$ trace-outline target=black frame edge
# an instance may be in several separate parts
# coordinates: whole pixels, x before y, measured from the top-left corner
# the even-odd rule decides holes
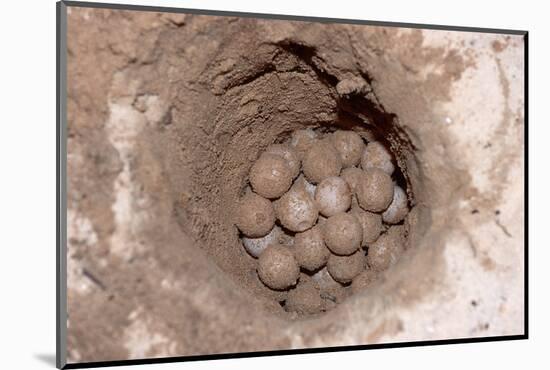
[[[509,336],[502,336],[441,340],[410,342],[403,342],[347,346],[295,349],[252,352],[229,353],[205,355],[170,357],[141,359],[72,363],[66,365],[64,369],[94,368],[112,366],[123,366],[166,363],[200,361],[201,360],[216,360],[240,358],[261,357],[288,355],[326,353],[335,352],[365,350],[412,347],[455,344],[479,343],[500,341],[523,340],[527,339],[526,335],[511,335]]]
[[[56,3],[56,202],[57,206],[56,211],[56,367],[60,369],[66,366],[67,311],[66,278],[66,196],[66,102],[66,88],[67,66],[66,62],[67,38],[67,5],[62,1]]]
[[[524,189],[523,187],[524,197],[523,205],[524,223],[523,227],[524,233],[523,247],[524,251],[523,261],[525,269],[525,274],[523,283],[525,291],[524,292],[524,328],[525,338],[529,339],[529,32],[525,32],[523,36],[523,59],[524,63],[523,70],[524,75],[523,96],[523,118],[524,162],[525,173],[523,175]]]

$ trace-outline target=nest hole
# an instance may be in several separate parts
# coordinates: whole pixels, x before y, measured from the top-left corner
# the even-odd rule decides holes
[[[242,235],[235,225],[236,205],[249,187],[250,168],[269,144],[288,142],[293,131],[308,128],[324,136],[339,129],[357,132],[366,142],[379,141],[392,153],[396,167],[391,179],[406,192],[411,216],[397,224],[405,230],[404,253],[412,254],[418,241],[410,235],[417,232],[416,192],[422,187],[422,178],[416,168],[411,171],[409,166],[416,166],[415,151],[407,135],[400,127],[398,117],[385,111],[372,91],[368,94],[363,93],[340,94],[337,89],[338,79],[319,70],[312,61],[311,50],[277,46],[281,54],[277,60],[287,62],[295,66],[282,68],[278,65],[260,66],[245,77],[246,83],[226,89],[218,98],[218,110],[216,116],[209,116],[217,129],[202,138],[195,137],[195,157],[203,159],[194,164],[190,200],[183,206],[176,201],[176,215],[182,228],[192,233],[198,244],[218,266],[246,293],[265,303],[266,314],[273,314],[298,319],[336,309],[351,296],[363,293],[350,282],[328,287],[320,292],[322,306],[316,313],[298,309],[293,311],[287,301],[291,289],[275,290],[268,288],[257,275],[258,260],[249,254],[243,246]],[[311,272],[301,269],[299,281],[320,281],[331,277],[321,270]],[[399,261],[393,261],[391,267],[375,276],[373,284],[385,284],[379,276],[391,274],[399,267]],[[295,237],[295,232],[282,228],[289,240]],[[365,73],[362,77],[369,89],[370,79]],[[384,224],[384,234],[391,227]],[[361,252],[368,256],[368,246]]]

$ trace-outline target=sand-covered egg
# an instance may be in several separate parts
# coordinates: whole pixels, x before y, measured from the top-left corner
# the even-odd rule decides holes
[[[362,154],[361,159],[361,167],[365,170],[372,168],[378,168],[390,175],[394,172],[395,168],[392,155],[386,147],[381,143],[377,141],[373,141],[368,143]]]
[[[260,237],[255,238],[251,238],[244,236],[241,238],[243,245],[248,253],[254,257],[258,258],[263,251],[271,244],[276,244],[280,242],[284,235],[280,227],[279,228],[276,224],[271,231],[267,235]]]
[[[292,175],[292,179],[296,178],[300,174],[301,164],[300,159],[295,149],[289,145],[285,144],[271,144],[266,148],[265,153],[268,153],[280,156],[285,159],[291,171]]]
[[[241,198],[237,207],[235,223],[237,227],[245,236],[253,238],[263,237],[271,231],[275,223],[275,213],[272,203],[268,200],[254,193],[250,192]]]
[[[303,171],[308,181],[314,184],[318,184],[326,178],[339,175],[342,168],[342,162],[339,154],[329,140],[320,140],[310,147],[310,148],[305,154],[302,164]]]
[[[367,262],[370,268],[376,271],[382,271],[387,269],[392,265],[396,263],[398,259],[405,249],[405,234],[404,236],[405,228],[401,225],[391,227],[383,234],[373,244],[369,246],[367,257]]]
[[[319,211],[323,216],[328,217],[335,215],[335,214],[347,211],[351,205],[352,195],[349,187],[346,181],[339,177],[333,176],[325,179],[318,184],[315,191],[315,201],[319,209]]]
[[[318,216],[318,208],[314,201],[302,184],[297,183],[285,194],[280,199],[275,202],[275,211],[278,219],[285,228],[294,232],[302,232],[310,228],[316,223]]]
[[[365,148],[365,144],[362,138],[355,132],[347,130],[338,130],[331,134],[330,139],[333,145],[339,154],[342,162],[342,166],[345,168],[357,165],[360,163],[363,152]]]
[[[348,167],[350,168],[346,168],[341,171],[340,177],[345,180],[349,187],[353,195],[356,191],[357,186],[361,180],[362,176],[363,176],[363,172],[360,168],[354,167]]]
[[[300,158],[303,158],[305,154],[318,139],[318,134],[312,129],[309,128],[307,129],[296,130],[292,132],[290,141],[290,145],[296,150],[297,154]]]
[[[370,168],[364,171],[361,181],[357,184],[356,193],[357,200],[360,206],[365,210],[373,212],[381,212],[387,209],[393,199],[394,185],[390,176],[383,171],[377,168]]]
[[[301,267],[309,271],[317,270],[325,265],[330,255],[330,252],[325,244],[320,226],[316,226],[306,231],[295,235],[293,249],[296,259]]]
[[[274,244],[267,247],[260,256],[258,260],[258,267],[257,269],[260,280],[271,289],[280,290],[286,289],[293,285],[297,282],[300,272],[299,266],[293,254],[289,248],[278,244]]]
[[[334,254],[341,255],[350,255],[360,248],[362,241],[362,227],[356,217],[348,213],[340,213],[328,218],[324,224],[323,231],[323,237],[327,246]]]
[[[363,235],[362,242],[362,246],[364,247],[373,242],[377,240],[380,234],[383,230],[382,217],[380,214],[370,212],[364,210],[359,207],[355,207],[357,208],[352,209],[350,213],[354,215],[362,226]]]
[[[409,211],[408,204],[407,194],[405,192],[400,186],[396,185],[394,188],[394,192],[392,201],[386,210],[382,214],[382,218],[384,222],[391,224],[396,224],[402,221],[407,215]]]
[[[264,152],[252,166],[249,177],[251,186],[254,192],[266,198],[271,199],[280,197],[290,188],[293,178],[293,173],[286,160],[279,155]]]
[[[331,276],[337,281],[343,283],[347,283],[351,281],[365,269],[365,258],[364,251],[359,250],[352,254],[347,256],[331,255],[327,263],[327,269]]]

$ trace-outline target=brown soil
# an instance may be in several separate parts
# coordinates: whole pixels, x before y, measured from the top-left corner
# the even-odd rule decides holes
[[[442,273],[441,248],[445,222],[454,216],[454,196],[470,181],[460,171],[444,162],[441,152],[430,149],[433,143],[444,152],[446,138],[436,129],[425,125],[433,114],[428,103],[431,95],[445,96],[448,86],[467,66],[458,56],[447,56],[449,68],[431,82],[436,88],[414,85],[402,63],[386,59],[378,51],[396,43],[391,29],[331,24],[70,8],[68,47],[68,208],[92,222],[97,242],[69,240],[69,267],[76,271],[69,282],[69,356],[72,361],[112,360],[150,356],[187,355],[281,349],[310,346],[343,336],[353,314],[361,315],[364,322],[375,316],[381,301],[388,305],[410,305],[428,294]],[[403,259],[367,291],[333,311],[305,320],[293,320],[278,303],[286,293],[269,291],[258,279],[253,258],[242,247],[233,217],[253,162],[270,144],[284,140],[294,130],[307,127],[322,128],[336,125],[356,131],[365,138],[382,137],[395,155],[402,175],[398,182],[408,193],[414,209],[405,223],[409,239]],[[422,63],[418,55],[401,55],[408,64]],[[70,284],[83,281],[92,287],[84,292]],[[430,208],[447,209],[432,219]],[[434,49],[428,58],[444,58]]]

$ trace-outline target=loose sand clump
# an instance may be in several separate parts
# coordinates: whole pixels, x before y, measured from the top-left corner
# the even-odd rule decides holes
[[[285,310],[296,315],[316,314],[331,309],[351,295],[366,289],[377,281],[378,276],[396,262],[405,249],[406,240],[405,229],[402,223],[409,211],[407,194],[400,185],[396,185],[394,162],[390,152],[379,142],[367,142],[357,132],[341,130],[330,132],[308,129],[293,131],[287,141],[269,145],[253,164],[248,177],[248,187],[237,208],[235,224],[241,232],[242,244],[250,256],[257,259],[256,269],[260,284],[273,294],[264,294],[277,300]]]
[[[351,289],[353,293],[357,293],[364,290],[374,283],[377,277],[377,275],[375,271],[371,269],[366,269],[354,278],[351,285]]]
[[[324,267],[312,275],[312,280],[316,282],[319,286],[322,297],[326,298],[325,305],[330,307],[337,303],[343,301],[347,296],[349,292],[346,286],[341,283],[337,281],[332,277],[328,271],[327,267]]]
[[[287,310],[301,314],[314,314],[320,312],[323,306],[323,302],[321,297],[321,293],[318,285],[313,281],[309,281],[307,282],[301,282],[293,289],[289,291],[285,306]]]

